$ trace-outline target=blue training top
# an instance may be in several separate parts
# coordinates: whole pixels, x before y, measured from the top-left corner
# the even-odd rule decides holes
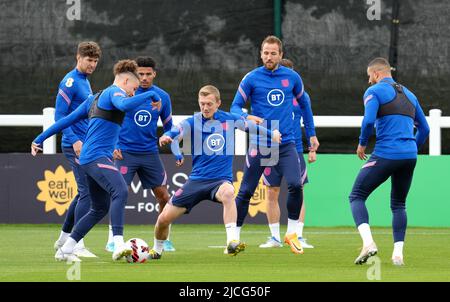
[[[405,95],[415,108],[415,116],[414,121],[411,117],[404,115],[396,114],[381,116],[379,119],[377,116],[380,106],[390,102],[395,98],[396,92],[390,83],[395,83],[392,78],[385,78],[367,89],[364,95],[364,101],[365,111],[361,129],[361,134],[359,140],[360,146],[366,146],[375,124],[376,130],[376,142],[373,154],[383,158],[396,160],[417,158],[418,149],[425,141],[429,133],[429,127],[422,109],[415,95],[405,87],[403,85],[403,90]],[[417,132],[414,136],[414,124],[417,128]]]
[[[307,100],[304,94],[304,89],[301,77],[298,73],[291,69],[280,65],[278,68],[272,71],[263,66],[257,68],[250,72],[242,79],[231,106],[231,112],[245,117],[249,114],[244,113],[242,109],[249,98],[251,101],[251,114],[262,118],[268,121],[267,128],[272,130],[277,129],[282,133],[282,145],[295,141],[294,134],[294,124],[291,119],[293,111],[293,104],[292,100],[296,98],[302,108],[306,105]],[[252,144],[257,144],[256,137],[250,140]],[[312,115],[304,116],[305,120],[312,119]],[[278,126],[272,122],[278,121]]]
[[[118,149],[134,153],[158,153],[158,139],[157,135],[158,121],[160,117],[163,124],[164,131],[169,131],[172,127],[171,102],[169,94],[155,85],[150,86],[152,87],[146,89],[139,87],[135,94],[138,95],[148,91],[152,91],[158,94],[162,98],[161,111],[152,108],[151,103],[144,103],[132,110],[126,113],[119,136],[119,140],[117,146]]]
[[[92,118],[89,122],[86,138],[82,148],[79,161],[83,165],[102,157],[112,158],[112,154],[117,142],[119,133],[121,126],[113,122],[100,118]],[[145,102],[160,101],[159,95],[152,91],[149,91],[133,97],[127,97],[125,91],[115,85],[111,85],[102,92],[98,100],[97,106],[102,109],[107,110],[118,110],[126,112],[131,110]],[[80,120],[88,117],[91,106],[95,96],[90,96],[86,101],[73,112],[64,118],[62,118],[41,134],[33,141],[40,146],[45,139],[72,125]]]
[[[247,121],[239,115],[219,110],[213,114],[213,119],[207,119],[203,117],[202,113],[197,113],[193,116],[184,120],[179,124],[164,134],[174,139],[174,143],[172,143],[172,151],[177,158],[181,158],[178,148],[179,138],[184,138],[184,144],[190,144],[191,153],[193,156],[193,162],[192,171],[189,178],[193,180],[200,180],[223,179],[233,181],[232,169],[234,152],[234,129],[240,129],[246,131],[258,131],[259,134],[271,138],[273,132],[257,125],[251,121]]]
[[[79,105],[85,101],[88,96],[92,94],[92,89],[86,75],[75,68],[67,74],[60,83],[58,89],[55,106],[55,121],[57,121],[74,111]],[[83,119],[63,130],[62,140],[61,143],[62,147],[71,147],[75,142],[80,141],[84,142],[89,120]]]

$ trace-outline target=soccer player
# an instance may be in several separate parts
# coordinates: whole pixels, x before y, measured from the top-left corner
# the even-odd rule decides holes
[[[96,94],[95,98],[91,97],[68,116],[58,121],[33,141],[31,148],[32,155],[36,155],[41,145],[45,139],[78,121],[88,116],[90,120],[86,136],[79,159],[81,167],[87,175],[87,179],[91,201],[91,207],[89,211],[75,226],[71,234],[64,244],[55,254],[55,260],[81,261],[73,252],[75,245],[106,215],[111,207],[111,220],[114,237],[115,249],[112,255],[112,260],[118,260],[125,256],[130,255],[132,250],[126,247],[123,240],[124,210],[128,194],[127,186],[122,176],[112,161],[113,150],[117,142],[124,114],[145,102],[157,102],[161,100],[158,94],[152,91],[133,96],[139,85],[139,79],[136,62],[132,60],[121,60],[114,65],[114,83],[100,93]]]
[[[69,236],[74,225],[89,211],[90,205],[90,200],[86,178],[86,175],[79,165],[79,156],[85,137],[88,124],[88,120],[84,119],[63,130],[61,148],[64,155],[69,162],[77,182],[78,192],[70,205],[59,237],[54,244],[55,250],[58,250],[65,242]],[[91,86],[87,77],[92,74],[95,70],[101,55],[101,50],[98,44],[94,42],[82,42],[78,45],[76,59],[77,63],[75,68],[67,74],[60,83],[56,99],[55,112],[55,121],[57,121],[74,111],[92,92]],[[86,248],[85,248],[83,239],[81,239],[74,250],[74,254],[80,257],[97,257]]]
[[[259,246],[261,248],[271,248],[282,247],[280,235],[280,210],[278,201],[282,176],[276,168],[266,167],[262,176],[264,184],[267,186],[268,196],[266,212],[271,234],[267,241]],[[310,116],[312,112],[309,95],[305,92],[304,93],[307,102],[301,102],[304,108],[300,108],[300,105],[294,97],[293,101],[294,107],[293,113],[294,131],[295,142],[299,160],[299,165],[302,187],[308,182],[306,164],[303,155],[302,131],[300,125],[302,115]],[[306,238],[303,238],[303,230],[305,214],[305,202],[303,202],[300,213],[299,221],[297,225],[296,232],[299,240],[303,248],[314,248],[314,246],[306,242]],[[318,147],[318,141],[315,133],[315,129],[313,119],[307,119],[307,123],[303,118],[303,123],[305,127],[305,132],[308,139],[308,146],[316,141]],[[280,65],[294,69],[294,65],[292,61],[284,58],[280,61]],[[308,156],[308,163],[316,162],[316,151],[310,150]],[[311,113],[305,114],[306,111]]]
[[[193,164],[192,171],[186,183],[172,197],[159,216],[155,227],[154,242],[153,248],[150,252],[149,259],[160,259],[163,251],[163,244],[167,237],[170,224],[181,215],[189,213],[194,206],[203,200],[210,200],[221,203],[223,207],[223,216],[227,237],[227,243],[226,254],[235,255],[245,249],[245,244],[239,241],[236,226],[237,212],[234,194],[232,166],[234,151],[234,128],[256,130],[278,142],[282,141],[279,131],[272,132],[258,126],[253,122],[248,122],[238,115],[222,111],[218,109],[221,103],[219,90],[210,84],[200,89],[198,99],[201,112],[181,122],[177,127],[173,127],[171,131],[165,133],[160,139],[160,145],[172,144],[172,150],[177,158],[177,165],[183,164],[183,158],[178,149],[178,143],[183,139],[187,140],[185,144],[190,142],[191,151],[193,155]]]
[[[135,174],[138,174],[144,189],[152,189],[159,206],[160,213],[170,198],[166,184],[167,176],[162,162],[159,156],[157,131],[158,127],[158,119],[161,118],[164,131],[170,131],[172,127],[171,102],[169,94],[165,91],[157,86],[153,83],[157,74],[156,63],[154,59],[150,57],[138,57],[136,60],[138,67],[137,71],[140,78],[140,85],[136,93],[136,95],[149,91],[154,91],[161,97],[162,101],[159,109],[154,107],[149,103],[145,103],[126,113],[119,136],[117,147],[114,151],[115,164],[123,176],[128,186],[130,186]],[[176,251],[171,241],[168,238],[164,243],[164,250],[169,252]],[[106,246],[106,250],[112,252],[114,249],[114,243],[112,240],[112,231],[110,227],[110,239]]]
[[[250,200],[258,184],[260,178],[266,166],[276,164],[271,168],[276,168],[286,180],[288,188],[287,206],[288,210],[288,228],[284,241],[289,244],[293,253],[298,254],[303,253],[303,249],[298,239],[296,231],[303,200],[301,177],[299,169],[291,169],[298,166],[299,160],[296,150],[292,118],[293,110],[293,101],[295,97],[301,106],[307,102],[301,77],[298,73],[289,68],[280,65],[283,53],[281,40],[274,36],[268,36],[263,40],[260,53],[263,65],[248,73],[242,80],[237,91],[231,107],[231,112],[242,115],[248,119],[261,123],[266,119],[269,129],[280,129],[283,139],[278,148],[271,146],[270,150],[277,152],[274,156],[280,156],[275,164],[273,158],[268,159],[265,143],[257,138],[251,140],[242,182],[236,199],[238,212],[237,226],[239,234],[248,210]],[[242,109],[250,98],[252,115],[248,115]],[[304,117],[305,121],[312,119],[312,115]],[[314,152],[317,147],[314,143],[311,148]]]
[[[422,109],[416,97],[410,90],[394,81],[391,75],[391,68],[389,62],[383,58],[375,58],[368,65],[367,72],[371,86],[366,91],[364,95],[365,112],[356,153],[361,160],[367,160],[365,152],[369,138],[375,124],[376,130],[376,141],[374,150],[368,161],[363,165],[356,179],[349,197],[352,213],[358,230],[363,241],[363,247],[360,254],[355,260],[355,264],[363,264],[372,256],[377,254],[378,250],[372,236],[369,224],[369,217],[365,202],[370,194],[390,177],[391,181],[391,208],[393,216],[392,222],[394,245],[392,260],[394,265],[404,265],[403,249],[407,223],[407,216],[405,208],[406,199],[409,191],[417,158],[418,149],[425,141],[429,133],[429,127]],[[414,136],[414,126],[418,128]]]

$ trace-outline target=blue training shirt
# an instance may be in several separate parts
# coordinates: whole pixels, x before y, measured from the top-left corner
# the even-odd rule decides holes
[[[377,118],[379,106],[387,103],[393,100],[396,94],[395,90],[390,83],[394,83],[393,78],[384,78],[383,80],[367,89],[364,95],[364,101],[365,111],[361,129],[361,134],[359,140],[360,146],[366,146],[375,124],[376,130],[376,142],[373,154],[383,158],[396,160],[417,158],[418,149],[425,141],[429,133],[429,127],[422,109],[415,95],[405,87],[403,85],[403,90],[406,96],[415,107],[415,119],[402,115],[388,115]],[[417,128],[416,136],[414,134],[414,124]]]
[[[303,105],[306,101],[302,80],[299,74],[291,69],[280,65],[278,68],[272,71],[263,66],[255,69],[247,74],[242,80],[239,86],[231,106],[231,112],[245,117],[249,114],[244,113],[242,109],[245,105],[247,100],[251,99],[251,114],[262,118],[267,121],[267,128],[272,130],[277,129],[282,133],[282,140],[281,144],[287,144],[295,141],[292,118],[293,106],[292,99],[296,98],[299,103]],[[254,137],[250,143],[257,144],[256,137]],[[280,121],[277,127],[272,121]]]
[[[193,180],[208,180],[223,179],[231,181],[233,180],[232,168],[234,152],[234,129],[240,129],[245,131],[250,130],[258,131],[259,134],[271,138],[273,133],[263,127],[257,126],[253,121],[247,121],[239,115],[219,110],[214,115],[212,119],[207,119],[203,117],[202,113],[196,113],[193,117],[183,120],[180,124],[163,134],[175,138],[172,151],[179,159],[178,142],[179,137],[184,138],[184,144],[190,144],[191,153],[193,157],[193,162],[192,171],[189,178]]]
[[[126,113],[119,136],[119,140],[117,146],[119,150],[135,153],[158,153],[158,139],[157,135],[158,121],[160,117],[163,124],[164,131],[170,131],[172,127],[171,102],[169,94],[162,89],[155,85],[153,85],[146,89],[139,87],[135,94],[138,95],[148,91],[152,91],[158,94],[161,98],[162,102],[160,111],[152,108],[151,103],[146,102]]]
[[[112,154],[117,142],[119,133],[121,126],[113,122],[100,118],[92,118],[89,122],[85,143],[83,144],[79,160],[80,164],[86,164],[102,157],[112,158]],[[107,110],[118,110],[126,112],[131,110],[145,102],[160,101],[159,95],[152,91],[149,91],[133,97],[127,97],[125,91],[115,85],[112,85],[102,92],[98,100],[97,106],[102,109]],[[88,117],[90,108],[95,97],[91,95],[86,101],[73,112],[67,116],[59,120],[36,138],[34,141],[36,144],[41,145],[45,139],[72,125],[82,119]]]
[[[79,105],[85,101],[88,96],[92,94],[92,89],[86,75],[75,68],[67,74],[60,83],[58,89],[55,106],[55,121],[57,121],[73,112]],[[89,120],[83,119],[63,130],[62,140],[61,143],[62,147],[71,147],[76,141],[80,141],[84,142]]]

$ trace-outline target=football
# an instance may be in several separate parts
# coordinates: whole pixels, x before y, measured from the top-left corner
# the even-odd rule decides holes
[[[146,261],[149,254],[149,249],[148,245],[144,240],[137,238],[133,238],[128,240],[125,244],[132,249],[132,254],[126,257],[127,262],[132,263],[143,263]]]

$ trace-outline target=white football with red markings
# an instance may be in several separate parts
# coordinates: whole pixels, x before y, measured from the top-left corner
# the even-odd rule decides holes
[[[139,238],[131,238],[125,243],[128,247],[132,249],[132,254],[126,257],[127,262],[132,263],[143,263],[146,261],[149,254],[149,247],[147,243],[143,240]]]

